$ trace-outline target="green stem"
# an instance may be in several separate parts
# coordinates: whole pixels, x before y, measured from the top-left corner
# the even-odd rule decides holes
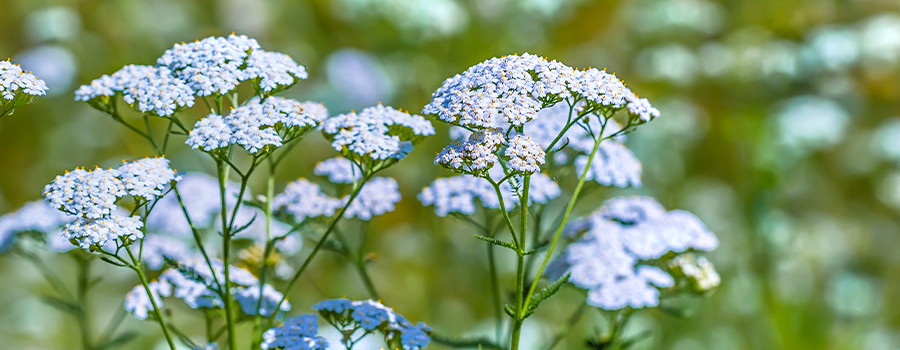
[[[231,235],[228,224],[227,213],[228,211],[226,197],[226,190],[228,175],[228,169],[221,161],[217,161],[217,167],[220,191],[222,224],[224,284],[220,285],[225,298],[224,304],[230,349],[237,350],[236,327],[234,320],[234,314],[230,284],[229,266]],[[238,196],[238,204],[242,198]],[[221,99],[218,100],[221,108]]]
[[[269,158],[270,169],[267,181],[265,214],[266,216],[266,245],[260,269],[259,290],[260,295],[256,307],[256,314],[254,317],[254,328],[252,340],[251,349],[257,349],[259,344],[258,339],[261,339],[261,318],[260,311],[263,299],[262,294],[266,279],[266,275],[268,264],[268,259],[274,247],[274,243],[271,238],[271,227],[273,215],[273,206],[276,164],[272,160],[272,158]],[[279,310],[273,310],[272,313],[277,313]]]
[[[525,301],[524,307],[528,307],[539,280],[550,258],[576,202],[580,192],[584,184],[588,171],[590,171],[592,162],[600,145],[604,139],[602,136],[599,136],[589,157],[572,197],[569,202],[562,222],[559,226],[550,246],[530,288]]]
[[[133,265],[131,267],[138,275],[142,285],[147,293],[153,307],[154,314],[163,332],[169,346],[171,350],[176,350],[176,348],[165,321],[155,300],[154,295],[149,287],[147,279],[142,269],[141,261],[136,259],[129,246],[125,245],[126,250],[132,260]]]
[[[503,324],[502,318],[501,303],[498,278],[494,253],[494,245],[486,242],[488,263],[489,263],[489,270],[491,282],[491,290],[493,299],[496,333],[496,337],[495,341],[499,344],[502,342]]]
[[[93,349],[91,342],[92,337],[90,328],[90,324],[86,306],[87,300],[87,293],[89,288],[90,278],[90,266],[91,260],[80,258],[77,259],[78,265],[78,279],[77,302],[79,309],[78,318],[79,327],[81,334],[83,347],[86,349]]]
[[[519,346],[520,331],[525,319],[525,310],[526,305],[523,301],[524,283],[525,278],[524,269],[525,262],[524,258],[525,254],[525,244],[527,229],[527,220],[528,214],[527,209],[528,205],[530,181],[530,174],[526,174],[524,177],[522,194],[519,199],[519,203],[521,210],[520,237],[519,242],[522,242],[517,248],[517,264],[516,313],[513,328],[511,343],[511,350],[517,350]]]
[[[364,177],[351,194],[347,203],[332,221],[322,237],[299,269],[290,280],[283,293],[283,297],[273,310],[278,310],[286,299],[290,291],[299,278],[324,245],[330,235],[334,230],[337,224],[343,217],[350,205],[359,193],[368,178]],[[271,328],[277,313],[273,313],[269,318],[265,329]]]

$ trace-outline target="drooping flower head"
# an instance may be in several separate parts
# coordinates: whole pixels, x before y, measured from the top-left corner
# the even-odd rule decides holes
[[[607,310],[619,309],[628,306],[636,308],[657,306],[659,292],[656,287],[664,288],[674,286],[674,280],[669,274],[655,266],[640,263],[661,258],[670,252],[683,252],[687,250],[712,251],[717,245],[717,239],[698,218],[687,212],[676,210],[667,212],[659,203],[648,197],[619,197],[609,201],[597,211],[587,217],[568,224],[566,234],[578,238],[548,267],[548,275],[552,278],[557,278],[567,273],[571,273],[569,281],[577,286],[588,290],[588,303]]]
[[[244,105],[234,109],[226,116],[211,114],[197,122],[185,143],[193,148],[209,152],[220,151],[231,145],[239,145],[251,153],[257,153],[273,149],[300,138],[328,117],[326,108],[320,103],[303,102],[277,97],[270,97],[263,101],[255,99]]]
[[[327,119],[322,125],[323,134],[330,141],[333,148],[338,151],[345,157],[355,160],[364,167],[363,171],[375,170],[375,163],[385,164],[389,161],[403,159],[411,150],[413,145],[428,136],[435,134],[435,130],[429,121],[418,115],[413,115],[380,104],[376,106],[366,108],[359,113],[352,112]]]
[[[0,113],[7,114],[11,113],[16,108],[24,105],[30,103],[35,96],[44,96],[48,90],[45,82],[32,74],[22,70],[20,66],[12,63],[8,61],[0,61]]]

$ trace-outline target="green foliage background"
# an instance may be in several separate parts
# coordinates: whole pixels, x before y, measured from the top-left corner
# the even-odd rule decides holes
[[[653,196],[668,208],[692,210],[720,237],[720,247],[709,256],[723,277],[722,287],[711,297],[686,304],[689,316],[681,318],[653,309],[638,312],[628,331],[634,335],[649,328],[654,335],[636,345],[635,349],[720,350],[763,349],[900,349],[900,226],[897,164],[879,157],[873,134],[886,121],[900,115],[900,62],[865,61],[827,72],[815,69],[803,59],[812,34],[824,25],[843,25],[858,31],[874,16],[900,16],[900,3],[889,0],[651,0],[629,1],[475,0],[437,1],[418,7],[401,0],[246,1],[188,1],[0,0],[0,54],[39,72],[72,78],[51,86],[52,93],[0,120],[0,213],[40,197],[41,188],[57,174],[77,166],[105,165],[152,154],[144,141],[72,97],[76,87],[128,64],[150,64],[174,43],[237,32],[257,38],[264,49],[285,52],[307,67],[311,77],[283,95],[297,99],[324,101],[332,115],[367,106],[355,103],[328,72],[328,57],[338,50],[353,49],[368,55],[389,83],[371,92],[392,106],[418,112],[443,80],[486,58],[529,51],[581,67],[606,67],[663,110],[660,119],[638,129],[627,143],[645,165],[643,188],[594,190],[578,212],[591,212],[608,196],[637,193]],[[450,174],[431,163],[433,155],[448,142],[445,125],[387,174],[399,180],[404,197],[394,212],[372,220],[368,228],[370,250],[379,256],[370,268],[385,303],[412,320],[424,321],[445,335],[490,334],[492,322],[484,247],[464,226],[422,207],[414,196],[434,178]],[[73,319],[39,302],[39,295],[52,292],[31,266],[10,255],[0,256],[0,349],[71,349],[79,335]],[[779,143],[776,112],[787,98],[815,94],[836,100],[848,111],[849,123],[837,145],[799,156]],[[317,300],[342,296],[365,297],[365,289],[349,263],[334,254],[323,254],[289,297],[295,314],[304,313]],[[526,322],[526,342],[538,349],[583,299],[582,292],[568,286]],[[102,327],[137,280],[127,271],[101,266],[95,272],[104,276],[91,300],[96,327]],[[314,164],[335,154],[318,134],[305,140],[280,169],[278,188],[298,177],[311,177]],[[587,338],[601,334],[605,326],[602,313],[591,309],[561,349],[583,349]],[[214,172],[214,163],[178,142],[168,156],[179,170]],[[126,348],[151,350],[160,346],[157,326],[128,317],[121,327],[141,332]],[[700,55],[709,44],[720,44],[739,54],[721,74],[711,74],[719,60]],[[55,60],[39,69],[17,59],[38,48],[55,50]],[[180,312],[173,322],[200,335],[202,318]],[[513,255],[501,252],[508,266],[501,270],[507,292],[514,286]],[[73,275],[70,258],[49,257],[62,276]],[[192,122],[207,112],[199,105],[185,115]],[[259,194],[265,179],[260,176],[252,185]],[[785,52],[795,52],[795,61],[778,59]]]

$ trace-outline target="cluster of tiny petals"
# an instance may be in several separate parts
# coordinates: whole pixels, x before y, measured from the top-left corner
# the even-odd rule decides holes
[[[289,86],[294,84],[301,79],[306,79],[308,75],[304,66],[298,64],[288,55],[276,52],[270,52],[259,49],[255,49],[250,54],[247,60],[247,66],[245,70],[248,79],[259,79],[259,89],[265,92],[269,92],[281,86]]]
[[[277,97],[271,97],[262,102],[254,100],[247,104],[234,109],[226,116],[211,114],[197,122],[190,132],[186,143],[194,149],[201,149],[205,151],[211,151],[235,144],[239,145],[251,153],[256,153],[268,146],[280,147],[284,143],[283,135],[279,135],[279,130],[297,128],[302,129],[315,127],[327,117],[327,111],[323,105],[310,102],[298,102],[293,100]]]
[[[158,65],[167,67],[173,71],[175,75],[187,84],[197,96],[208,96],[216,94],[225,94],[235,89],[240,82],[249,79],[251,75],[241,68],[247,59],[250,51],[259,49],[259,44],[253,39],[233,34],[227,37],[210,37],[191,43],[176,44],[173,48],[166,51],[157,61]]]
[[[470,134],[469,138],[465,142],[454,141],[443,149],[436,157],[434,161],[435,165],[441,165],[455,171],[469,173],[480,173],[492,168],[498,159],[496,153],[506,142],[502,129],[496,128],[492,128]]]
[[[361,170],[351,161],[342,157],[334,157],[318,163],[314,169],[314,175],[326,176],[331,183],[342,183],[349,184],[361,179],[362,175]]]
[[[146,290],[149,289],[157,307],[163,307],[163,302],[161,297],[167,297],[171,295],[172,289],[171,285],[162,281],[149,282],[146,289],[143,285],[138,285],[125,295],[125,310],[130,312],[137,318],[143,320],[147,318],[149,313],[154,307]]]
[[[412,149],[412,144],[417,138],[434,135],[435,131],[431,123],[421,116],[414,115],[379,104],[365,109],[358,114],[354,112],[343,114],[327,119],[322,125],[322,131],[332,141],[331,146],[339,152],[345,152],[377,160],[393,158],[402,159]]]
[[[328,348],[328,342],[322,337],[317,335],[318,331],[317,317],[313,314],[306,314],[300,316],[289,318],[280,326],[267,330],[263,335],[263,341],[260,347],[265,350],[273,349],[294,350],[323,350]]]
[[[505,152],[505,155],[510,158],[508,163],[511,169],[520,173],[528,174],[540,171],[540,165],[545,164],[545,153],[539,144],[538,144],[529,137],[525,135],[519,134],[510,140]]]
[[[556,61],[525,53],[521,55],[513,55],[490,59],[469,68],[464,72],[446,80],[440,88],[433,94],[431,103],[425,106],[423,113],[436,114],[445,121],[475,128],[491,128],[506,123],[516,126],[521,126],[533,119],[537,112],[546,106],[544,102],[572,97],[615,109],[629,107],[629,111],[647,122],[659,113],[644,100],[640,99],[613,74],[594,68],[578,70]]]
[[[676,210],[667,212],[659,203],[649,197],[619,197],[609,201],[600,209],[587,217],[567,225],[567,234],[572,235],[582,234],[580,238],[568,246],[565,252],[556,259],[548,270],[550,275],[557,277],[571,272],[570,282],[577,286],[588,290],[588,303],[601,308],[612,310],[628,306],[637,308],[658,305],[658,291],[655,287],[671,287],[674,282],[671,276],[656,267],[639,265],[640,261],[659,259],[670,252],[681,252],[691,249],[708,251],[717,247],[717,239],[698,218],[687,212]]]
[[[274,197],[273,202],[273,208],[278,209],[283,208],[288,214],[292,215],[296,222],[300,222],[307,218],[312,218],[322,216],[332,216],[336,210],[344,205],[344,201],[340,199],[330,197],[322,192],[320,186],[305,179],[301,178],[288,184],[284,192]]]
[[[63,236],[68,239],[77,241],[80,247],[84,249],[89,249],[96,244],[102,246],[110,242],[121,240],[134,240],[143,238],[143,233],[141,229],[143,227],[143,223],[140,217],[135,216],[109,215],[104,217],[96,219],[91,219],[80,217],[65,226]]]
[[[178,181],[182,178],[176,174],[175,170],[169,168],[169,160],[163,157],[155,157],[153,158],[144,158],[128,163],[123,160],[124,164],[118,168],[119,176],[128,194],[137,197],[141,197],[149,201],[163,194],[163,190],[173,181]]]
[[[110,97],[121,91],[125,102],[136,107],[140,112],[151,112],[160,116],[173,115],[178,108],[192,107],[195,100],[191,89],[183,82],[174,76],[169,68],[137,65],[128,65],[110,76],[104,75],[94,80],[88,85],[81,86],[76,92],[76,100],[83,101],[88,101],[101,96]]]
[[[118,198],[126,195],[127,191],[123,182],[118,176],[118,169],[101,169],[87,170],[79,168],[58,176],[44,188],[44,197],[52,206],[70,214],[82,216],[89,219],[95,219],[110,215]]]
[[[432,330],[425,323],[413,324],[397,313],[391,308],[386,306],[379,301],[371,300],[351,300],[343,298],[322,301],[312,306],[313,309],[318,311],[326,318],[337,320],[342,324],[351,321],[367,332],[380,331],[389,339],[399,335],[401,345],[404,350],[418,350],[427,347],[431,340],[429,334]]]
[[[377,216],[394,210],[396,203],[400,201],[401,197],[399,190],[399,184],[393,178],[385,177],[375,177],[366,182],[355,199],[350,203],[343,217],[350,218],[358,218],[362,220],[370,220],[373,216]],[[345,197],[344,202],[348,201],[350,197]]]
[[[32,74],[22,70],[20,66],[12,63],[8,61],[0,61],[0,99],[10,101],[15,100],[17,95],[21,93],[32,96],[40,96],[45,95],[48,89],[45,82]]]

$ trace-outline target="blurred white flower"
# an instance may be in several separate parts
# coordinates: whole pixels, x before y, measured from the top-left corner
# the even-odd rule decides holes
[[[849,317],[854,317],[871,316],[878,312],[881,304],[881,296],[879,284],[873,279],[855,274],[851,272],[842,272],[832,280],[826,294],[828,304],[834,312],[840,316]]]
[[[32,73],[45,81],[49,90],[46,95],[53,96],[70,92],[69,90],[77,73],[77,64],[75,56],[67,49],[61,46],[55,45],[46,45],[27,50],[16,55],[14,61],[19,63],[24,70],[34,72]]]
[[[871,140],[874,151],[883,159],[900,163],[900,118],[892,118],[881,123],[875,132]]]
[[[830,148],[838,144],[843,140],[850,122],[850,114],[836,102],[816,96],[799,96],[786,101],[777,110],[774,115],[779,141],[785,149],[796,154],[802,155],[816,151]]]
[[[394,83],[378,63],[367,53],[352,49],[341,49],[330,54],[326,60],[326,74],[329,82],[339,93],[344,99],[345,104],[351,108],[360,108],[388,101],[393,97],[395,88]]]
[[[866,60],[870,63],[873,68],[878,68],[878,64],[891,63],[896,63],[900,58],[900,16],[893,14],[880,14],[869,19],[862,25],[861,34],[861,40],[862,52]]]
[[[77,38],[80,34],[81,26],[81,19],[77,11],[68,6],[55,6],[34,11],[28,14],[25,18],[25,34],[32,43],[39,43],[56,40],[60,41]]]
[[[340,2],[344,7],[337,11],[346,11],[338,15],[348,15],[350,20],[360,17],[364,17],[376,15],[382,17],[403,31],[410,33],[417,33],[420,38],[427,39],[452,35],[464,29],[468,21],[468,15],[464,8],[455,0],[341,0]]]
[[[725,13],[721,5],[714,2],[703,0],[650,0],[632,2],[633,5],[626,9],[629,18],[629,22],[635,31],[643,35],[652,36],[668,33],[696,33],[704,35],[711,35],[717,33],[721,29]]]
[[[859,37],[856,31],[852,28],[841,26],[826,26],[813,31],[808,38],[808,44],[810,48],[815,54],[818,61],[825,68],[831,70],[837,70],[846,68],[855,63],[859,57]]]
[[[688,48],[679,44],[668,44],[662,46],[646,48],[638,55],[636,61],[637,69],[645,78],[656,80],[666,80],[677,85],[690,85],[694,80],[700,67],[696,55]]]

